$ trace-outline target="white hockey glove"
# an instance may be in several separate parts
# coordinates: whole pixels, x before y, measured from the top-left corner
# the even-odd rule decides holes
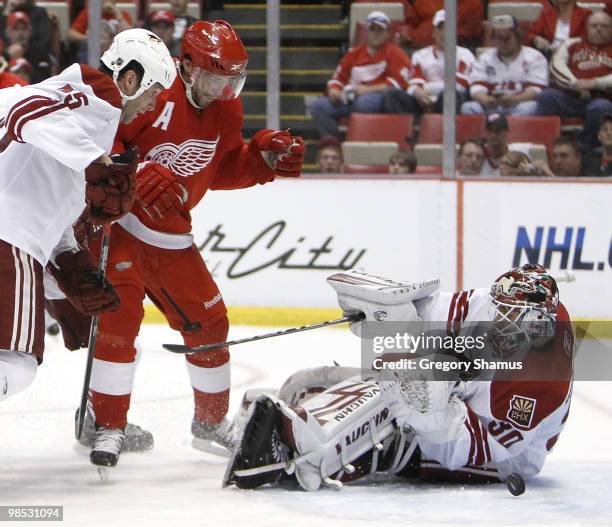
[[[381,335],[388,329],[395,333],[398,329],[385,328],[384,322],[405,322],[420,323],[420,318],[412,301],[424,298],[434,293],[439,287],[439,279],[418,283],[399,282],[352,270],[342,273],[337,273],[327,278],[328,283],[333,287],[338,296],[338,302],[343,311],[345,316],[363,313],[370,329]],[[351,323],[350,328],[355,335],[362,337],[363,321]],[[414,330],[418,332],[418,327],[413,326]]]
[[[410,427],[421,440],[433,443],[442,443],[450,441],[458,435],[468,413],[464,403],[453,393],[455,381],[431,381],[416,377],[411,379],[396,375],[397,381],[380,381],[382,396],[396,420],[397,425],[401,427]]]

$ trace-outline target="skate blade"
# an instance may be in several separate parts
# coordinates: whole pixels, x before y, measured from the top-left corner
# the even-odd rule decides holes
[[[208,453],[218,456],[226,458],[231,458],[231,452],[224,447],[212,441],[193,437],[192,442],[192,447],[197,450]]]
[[[101,484],[103,485],[107,483],[109,478],[110,473],[109,469],[111,468],[109,467],[104,467],[100,466],[96,468],[99,478]]]

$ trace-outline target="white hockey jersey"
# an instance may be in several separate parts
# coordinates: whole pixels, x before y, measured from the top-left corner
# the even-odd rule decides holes
[[[470,93],[473,97],[474,93],[482,92],[508,94],[520,93],[529,88],[537,92],[549,85],[549,72],[548,63],[544,55],[535,49],[522,45],[520,52],[512,62],[507,63],[501,60],[495,48],[485,50],[474,63],[469,77],[470,83]]]
[[[120,119],[122,105],[120,92],[111,78],[88,66],[74,64],[57,76],[31,86],[0,89],[0,207],[2,218],[0,225],[0,238],[28,253],[44,266],[54,254],[54,249],[60,244],[56,253],[76,245],[71,228],[85,206],[85,186],[84,169],[102,154],[110,152]]]
[[[467,381],[459,397],[467,407],[467,418],[459,436],[450,442],[438,444],[419,441],[422,454],[421,466],[431,471],[458,470],[471,475],[504,479],[512,473],[518,473],[525,478],[532,477],[540,471],[547,455],[558,439],[569,413],[572,382],[572,359],[574,338],[568,313],[561,304],[557,316],[557,334],[549,349],[541,353],[530,354],[525,369],[545,372],[556,371],[555,380],[521,380],[519,372],[512,380],[495,381]],[[439,292],[425,299],[415,302],[419,315],[425,320],[446,322],[448,331],[456,331],[463,323],[493,320],[493,309],[487,288],[453,293]]]
[[[409,82],[408,93],[412,94],[415,90],[417,86],[424,88],[428,93],[437,96],[444,90],[444,53],[437,50],[432,45],[415,52],[412,56],[412,69]],[[465,93],[469,85],[469,74],[475,58],[471,51],[464,47],[458,46],[456,52],[456,88],[458,92]]]

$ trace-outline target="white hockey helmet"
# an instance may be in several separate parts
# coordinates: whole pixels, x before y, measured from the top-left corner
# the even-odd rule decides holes
[[[165,89],[170,88],[176,77],[176,67],[168,49],[161,39],[148,30],[136,28],[123,31],[117,34],[108,50],[103,54],[100,60],[105,66],[113,72],[113,79],[116,84],[121,70],[132,61],[138,62],[145,71],[139,88],[134,95],[128,96],[122,93],[123,102],[134,99],[157,82]]]

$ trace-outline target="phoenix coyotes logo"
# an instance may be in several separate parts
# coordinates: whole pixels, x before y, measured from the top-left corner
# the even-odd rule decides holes
[[[531,398],[516,395],[515,394],[510,402],[510,407],[507,414],[507,417],[509,421],[520,427],[527,428],[531,426],[536,404],[536,400]]]
[[[194,175],[202,170],[211,162],[215,155],[220,136],[218,135],[215,140],[198,140],[194,139],[188,140],[178,145],[171,143],[164,143],[155,147],[148,152],[145,157],[145,161],[155,161],[179,176],[189,177]]]

